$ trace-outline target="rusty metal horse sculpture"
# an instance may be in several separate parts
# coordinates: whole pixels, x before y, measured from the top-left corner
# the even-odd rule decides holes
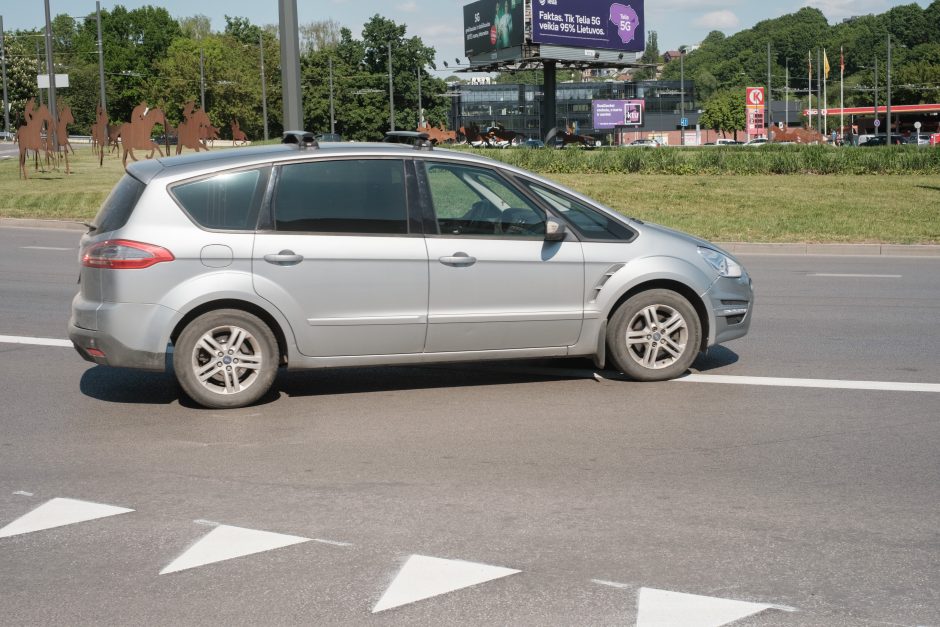
[[[24,112],[25,123],[18,128],[17,135],[17,140],[19,147],[19,172],[23,179],[28,179],[26,161],[29,149],[35,152],[35,168],[39,170],[39,150],[49,150],[42,136],[43,127],[45,127],[47,136],[51,134],[53,126],[53,118],[44,104],[36,109],[34,99],[30,99],[27,103]]]

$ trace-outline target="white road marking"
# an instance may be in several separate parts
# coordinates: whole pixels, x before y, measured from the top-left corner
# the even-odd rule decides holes
[[[674,592],[649,588],[641,588],[639,592],[638,609],[636,627],[660,627],[681,625],[685,627],[718,627],[770,609],[775,609],[794,612],[793,608],[761,603],[755,603]]]
[[[13,492],[14,495],[29,496],[33,496],[34,494],[30,492],[22,491],[17,491]]]
[[[180,571],[230,559],[263,552],[309,541],[309,538],[300,537],[225,525],[220,525],[203,537],[160,572],[161,575]]]
[[[590,580],[594,583],[605,586],[620,589],[630,589],[636,587],[632,585],[605,580],[594,579]]]
[[[76,249],[64,247],[55,247],[33,246],[24,246],[20,249],[32,250],[53,251],[71,251]]]
[[[464,561],[443,559],[412,554],[371,612],[376,613],[393,608],[522,572],[517,570]]]
[[[0,538],[8,537],[97,519],[135,511],[125,508],[65,498],[54,498],[0,529]]]
[[[719,384],[809,388],[907,392],[940,393],[940,384],[926,383],[865,381],[787,378],[739,376],[690,374],[675,380],[679,382],[696,383],[715,383]]]
[[[68,340],[63,340],[47,338],[30,337],[14,336],[0,335],[0,343],[28,344],[29,345],[64,347],[73,348],[72,342]]]
[[[814,277],[837,278],[862,278],[899,279],[904,277],[901,275],[873,274],[849,274],[827,273],[810,273],[806,276]]]
[[[312,541],[323,544],[341,547],[348,547],[353,545],[351,543],[315,538]]]

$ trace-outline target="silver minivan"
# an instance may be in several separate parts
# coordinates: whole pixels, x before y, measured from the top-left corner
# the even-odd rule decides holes
[[[184,392],[200,405],[216,408],[240,407],[257,401],[270,389],[280,368],[290,369],[575,356],[592,357],[600,368],[607,362],[637,381],[661,381],[684,374],[700,351],[747,334],[754,305],[751,279],[737,260],[709,242],[623,216],[586,197],[524,170],[466,153],[397,144],[318,144],[309,133],[287,133],[284,144],[135,162],[109,196],[82,240],[80,290],[73,302],[68,335],[83,358],[101,365],[163,371],[169,361]]]

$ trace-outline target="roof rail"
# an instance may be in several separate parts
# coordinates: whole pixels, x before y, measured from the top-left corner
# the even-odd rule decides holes
[[[388,143],[411,144],[417,150],[434,150],[434,142],[431,141],[428,133],[412,131],[391,131],[386,133],[383,142]]]
[[[297,144],[300,149],[303,150],[309,147],[315,149],[319,149],[319,145],[313,133],[302,131],[284,131],[282,141],[283,144]]]

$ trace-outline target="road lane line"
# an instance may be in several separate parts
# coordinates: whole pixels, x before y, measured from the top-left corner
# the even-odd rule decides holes
[[[940,393],[940,384],[924,383],[893,382],[838,380],[787,378],[740,376],[690,374],[675,380],[679,382],[696,383],[715,383],[719,384],[810,388],[909,392],[919,392]]]
[[[68,340],[64,340],[48,338],[29,337],[0,335],[0,343],[7,343],[22,344],[42,346],[51,346],[73,348],[72,342]]]
[[[868,278],[891,279],[900,279],[904,277],[901,275],[875,274],[848,274],[826,273],[810,273],[806,276],[813,277],[836,278]]]

